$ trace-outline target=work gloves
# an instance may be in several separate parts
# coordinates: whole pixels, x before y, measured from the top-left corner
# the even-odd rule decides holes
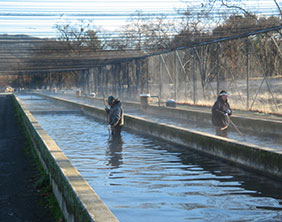
[[[224,114],[227,116],[232,114],[230,113],[232,113],[230,109],[227,109]]]

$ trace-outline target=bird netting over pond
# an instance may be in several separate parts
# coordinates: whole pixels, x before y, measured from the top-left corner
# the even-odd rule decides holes
[[[172,99],[179,103],[193,104],[198,105],[212,105],[221,89],[227,90],[230,96],[229,101],[233,108],[248,110],[255,110],[274,113],[281,113],[282,105],[282,64],[281,37],[280,30],[274,30],[263,33],[258,33],[254,35],[197,45],[192,47],[184,48],[168,52],[144,57],[124,59],[119,62],[112,63],[89,69],[82,72],[83,77],[82,86],[84,92],[87,93],[95,92],[96,95],[107,95],[112,94],[124,99],[135,100],[139,100],[140,94],[150,94],[152,102],[157,102],[158,98],[162,102]]]

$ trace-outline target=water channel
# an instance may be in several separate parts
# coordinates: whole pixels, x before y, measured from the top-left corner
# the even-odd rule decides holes
[[[282,182],[273,180],[245,170],[186,148],[127,131],[123,131],[121,137],[114,140],[109,137],[105,124],[83,114],[78,110],[68,108],[38,96],[26,95],[18,95],[25,106],[30,110],[44,130],[50,135],[87,181],[121,222],[147,222],[152,221],[156,222],[171,221],[175,222],[190,221],[282,221]]]
[[[195,131],[204,132],[210,134],[215,135],[215,130],[211,123],[209,122],[190,121],[181,119],[172,118],[161,116],[156,115],[145,112],[141,109],[135,108],[129,108],[125,108],[125,113],[143,118],[160,123],[174,125]],[[266,135],[262,133],[256,132],[246,131],[242,131],[244,136],[243,138],[233,127],[229,127],[228,134],[228,138],[243,142],[246,142],[257,145],[276,149],[278,151],[282,151],[282,138],[275,135]],[[66,99],[72,101],[80,103],[94,106],[104,108],[104,104],[103,101],[95,100],[91,98],[83,97],[77,97],[72,93],[52,93],[44,92],[40,91],[41,94],[46,94],[49,96],[54,96]],[[257,118],[264,118],[261,116],[257,116]],[[239,111],[234,111],[235,113]]]

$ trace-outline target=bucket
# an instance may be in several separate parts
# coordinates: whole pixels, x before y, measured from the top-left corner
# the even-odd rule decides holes
[[[81,97],[81,90],[77,90],[79,91],[76,91],[76,95],[77,97]]]
[[[147,108],[149,104],[150,94],[140,94],[140,105],[142,109],[147,109]]]

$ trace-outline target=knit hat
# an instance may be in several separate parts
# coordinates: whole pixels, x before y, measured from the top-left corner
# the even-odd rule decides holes
[[[108,99],[108,104],[110,104],[116,99],[112,96],[109,96]]]
[[[222,96],[228,96],[228,93],[224,90],[222,90],[219,95]]]

